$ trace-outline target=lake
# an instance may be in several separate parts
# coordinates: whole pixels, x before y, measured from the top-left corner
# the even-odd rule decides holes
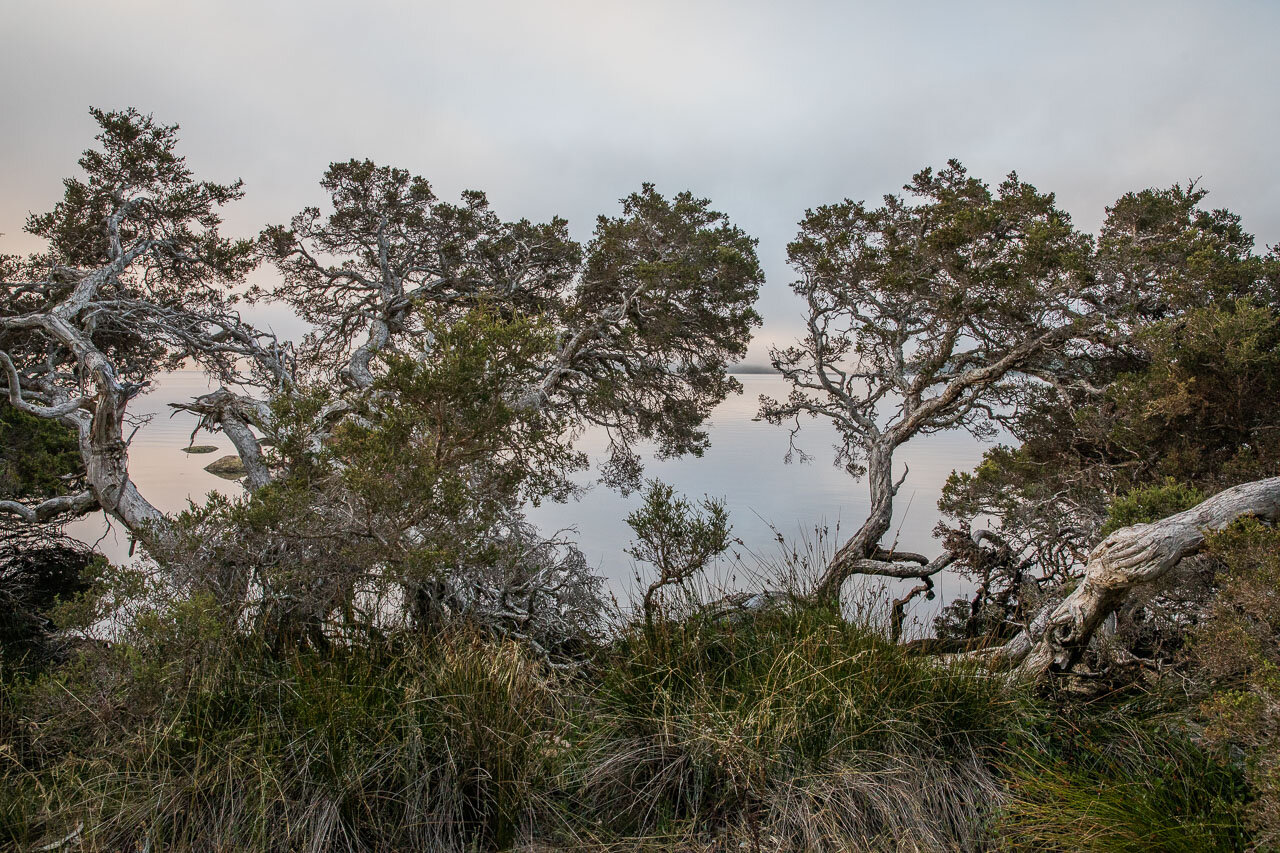
[[[861,524],[869,503],[866,485],[832,464],[836,431],[821,421],[805,420],[795,444],[813,457],[813,462],[787,464],[788,429],[753,420],[761,394],[784,398],[788,385],[781,377],[769,374],[739,374],[745,392],[728,399],[713,412],[709,427],[711,446],[702,457],[667,460],[646,459],[646,477],[658,477],[693,499],[707,495],[725,499],[742,563],[726,557],[716,569],[726,579],[756,564],[752,554],[770,559],[780,547],[770,525],[789,540],[810,539],[816,526],[839,524],[845,535]],[[200,433],[194,443],[218,446],[218,452],[201,455],[184,453],[197,419],[185,412],[171,416],[167,403],[190,398],[209,389],[202,372],[180,371],[161,377],[154,391],[135,400],[130,411],[151,418],[135,435],[131,448],[131,471],[140,491],[164,511],[177,511],[211,491],[239,495],[240,486],[202,470],[211,460],[235,452],[224,434]],[[931,555],[939,550],[931,532],[940,517],[935,503],[951,470],[969,470],[979,462],[986,446],[962,431],[916,438],[898,452],[896,475],[905,463],[910,470],[899,494],[889,543],[896,537],[898,547]],[[624,550],[631,538],[625,518],[638,504],[637,494],[626,498],[595,484],[582,499],[564,504],[546,504],[530,511],[530,517],[546,534],[565,529],[608,582],[611,591],[625,602],[634,587],[637,568]],[[96,544],[113,560],[127,559],[128,537],[122,529],[108,527],[100,516],[80,520],[69,528],[74,535]],[[970,587],[961,578],[948,575],[939,579],[939,596],[931,607],[920,603],[915,612],[921,617]],[[587,433],[580,446],[589,452],[601,452],[606,444],[603,434]],[[590,483],[591,475],[584,471],[579,480]],[[641,577],[648,577],[647,567],[640,566]]]

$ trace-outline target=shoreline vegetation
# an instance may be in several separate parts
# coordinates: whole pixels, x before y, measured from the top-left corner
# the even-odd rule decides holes
[[[824,612],[775,613],[742,626],[691,619],[625,630],[615,640],[586,649],[576,670],[552,670],[519,643],[453,630],[424,643],[410,637],[280,656],[244,637],[226,635],[204,602],[188,601],[172,610],[153,612],[129,641],[75,653],[56,673],[12,688],[3,705],[10,764],[0,802],[0,833],[38,845],[76,831],[81,849],[262,850],[725,850],[1116,850],[1242,850],[1247,789],[1242,768],[1202,747],[1176,722],[1176,698],[1159,688],[1130,689],[1090,702],[1043,696],[987,675],[977,665],[944,667],[887,641],[879,630]]]
[[[707,200],[642,184],[580,244],[562,219],[504,221],[477,190],[444,202],[423,177],[365,160],[333,162],[319,181],[330,200],[242,241],[220,234],[222,208],[244,195],[242,184],[197,180],[177,151],[177,130],[135,110],[90,111],[102,130],[54,208],[27,221],[48,250],[0,264],[0,847],[29,851],[813,851],[1184,851],[1280,849],[1280,251],[1259,252],[1235,214],[1207,208],[1195,183],[1127,193],[1113,203],[1098,234],[1081,233],[1053,197],[1010,174],[993,188],[956,161],[923,170],[877,206],[846,199],[806,211],[788,254],[807,324],[799,340],[769,350],[770,367],[744,366],[764,278],[753,239]],[[732,372],[778,372],[786,394],[760,396],[758,418],[796,434],[815,417],[833,428],[835,462],[871,499],[861,526],[788,541],[755,574],[714,587],[707,566],[741,542],[723,499],[687,497],[645,473],[642,448],[669,459],[703,454],[711,411],[742,386]],[[156,378],[190,360],[210,378],[210,389],[169,405],[199,418],[196,433],[222,433],[235,452],[210,463],[245,486],[166,513],[133,481],[128,450],[140,416],[129,407]],[[630,602],[613,601],[571,537],[539,531],[523,508],[572,499],[591,461],[578,441],[591,428],[608,436],[599,483],[640,499],[625,554],[646,567]],[[902,550],[891,525],[911,441],[948,430],[1011,438],[945,484],[935,555]],[[96,511],[126,532],[139,559],[118,566],[64,532],[65,523]],[[314,329],[301,341],[283,341],[243,320],[244,301],[287,306]],[[947,570],[971,582],[921,634],[906,618]],[[262,263],[278,272],[270,287],[247,283]]]

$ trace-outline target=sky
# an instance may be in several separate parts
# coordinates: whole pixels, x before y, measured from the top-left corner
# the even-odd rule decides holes
[[[87,109],[135,107],[181,127],[181,150],[199,178],[245,181],[246,197],[227,210],[227,232],[245,237],[325,199],[317,181],[329,162],[359,156],[425,176],[443,199],[481,188],[504,218],[566,216],[577,238],[588,239],[597,214],[618,212],[618,199],[650,180],[665,194],[692,189],[756,238],[767,281],[759,307],[766,321],[747,361],[764,363],[768,344],[788,342],[800,328],[801,306],[791,295],[785,248],[806,208],[848,198],[873,200],[898,189],[919,169],[955,157],[992,184],[1011,170],[1057,198],[1081,228],[1096,231],[1107,205],[1125,191],[1200,178],[1212,206],[1232,209],[1263,246],[1280,242],[1280,191],[1273,162],[1280,136],[1279,2],[804,2],[616,0],[471,0],[467,2],[166,0],[0,0],[0,116],[0,252],[22,253],[39,247],[21,228],[28,213],[49,209],[96,130]],[[288,336],[297,326],[279,309],[258,318]]]

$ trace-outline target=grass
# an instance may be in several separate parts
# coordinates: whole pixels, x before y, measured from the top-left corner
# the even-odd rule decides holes
[[[1008,797],[999,819],[998,832],[1004,838],[1018,840],[1019,848],[1052,851],[1186,851],[1243,850],[1249,848],[1243,817],[1250,795],[1242,767],[1208,751],[1181,722],[1185,719],[1166,697],[1144,691],[1129,691],[1116,698],[1085,706],[1058,706],[1039,728],[1036,737],[1012,753],[1006,766]]]
[[[732,834],[778,839],[784,849],[819,849],[849,828],[843,840],[883,841],[882,836],[964,837],[980,827],[961,827],[947,815],[968,811],[996,786],[982,768],[981,755],[1008,737],[1022,700],[976,669],[938,667],[822,610],[767,613],[743,625],[689,621],[665,625],[657,636],[640,630],[620,640],[603,658],[591,697],[597,715],[587,743],[593,757],[584,764],[593,807],[612,816],[613,825],[633,834],[672,832],[676,827],[720,828]],[[915,805],[941,805],[921,815]]]
[[[873,631],[821,610],[770,613],[740,624],[687,618],[629,630],[595,649],[585,665],[568,674],[550,669],[519,645],[464,632],[275,657],[249,637],[226,635],[196,601],[172,611],[143,621],[131,642],[96,650],[33,681],[11,684],[0,706],[5,767],[0,778],[0,845],[38,846],[78,830],[80,850],[260,851],[502,850],[734,850],[1237,849],[1239,777],[1184,743],[1123,720],[1123,711],[1067,713],[975,670],[912,656]]]

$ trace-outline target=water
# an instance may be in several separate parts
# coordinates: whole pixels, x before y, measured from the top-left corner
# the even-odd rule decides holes
[[[711,448],[700,458],[646,461],[646,477],[658,477],[693,499],[707,495],[725,500],[744,561],[753,563],[747,552],[770,556],[779,550],[771,525],[789,538],[813,533],[814,526],[839,524],[846,535],[862,522],[869,504],[866,485],[832,464],[836,431],[821,420],[802,420],[797,445],[815,458],[809,463],[785,464],[789,430],[753,420],[761,393],[781,399],[787,392],[787,382],[777,375],[750,374],[738,376],[746,391],[725,401],[713,413],[710,424]],[[212,491],[239,495],[240,486],[202,470],[213,459],[235,452],[223,434],[199,433],[194,443],[218,446],[217,452],[200,455],[180,452],[188,443],[197,418],[185,412],[170,416],[169,402],[188,399],[210,389],[202,373],[181,370],[161,377],[155,390],[135,401],[130,410],[151,418],[136,434],[131,445],[131,471],[140,491],[164,511],[178,511]],[[909,465],[909,472],[899,493],[889,540],[896,537],[898,548],[933,555],[939,548],[931,533],[939,518],[935,503],[951,470],[968,470],[979,462],[985,446],[963,432],[916,437],[897,454],[895,475]],[[620,598],[627,599],[638,571],[646,579],[648,567],[637,567],[624,551],[632,536],[624,518],[638,505],[638,496],[622,497],[596,484],[581,500],[531,509],[530,518],[548,533],[566,529]],[[128,534],[97,516],[75,522],[72,533],[99,546],[112,560],[126,559],[129,547]],[[959,577],[941,576],[936,606],[969,589]],[[606,446],[603,435],[587,434],[581,444],[587,452],[599,452]],[[732,571],[731,559],[718,566],[721,575]]]

